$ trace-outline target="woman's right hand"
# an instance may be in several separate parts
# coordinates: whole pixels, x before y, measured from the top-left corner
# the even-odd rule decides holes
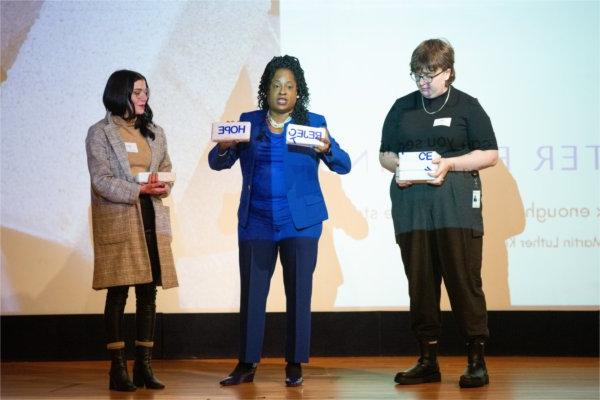
[[[140,194],[144,194],[153,196],[157,196],[167,194],[167,188],[165,183],[158,181],[158,173],[154,172],[155,173],[151,173],[148,179],[148,182],[140,186]]]
[[[237,145],[238,141],[226,141],[222,142],[219,142],[218,147],[219,145],[219,153],[221,154],[225,153],[228,149]]]

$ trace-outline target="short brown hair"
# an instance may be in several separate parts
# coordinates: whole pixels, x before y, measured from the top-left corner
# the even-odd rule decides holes
[[[446,86],[448,86],[455,80],[456,74],[454,68],[454,50],[450,43],[444,39],[428,39],[419,44],[412,54],[410,64],[411,71],[418,73],[426,70],[432,72],[436,71],[439,68],[443,70],[450,69],[451,73],[449,78],[446,82]]]

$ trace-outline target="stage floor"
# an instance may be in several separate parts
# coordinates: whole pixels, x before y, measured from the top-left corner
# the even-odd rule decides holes
[[[513,399],[565,400],[570,399],[599,399],[599,358],[549,357],[487,357],[487,363],[490,374],[490,384],[482,388],[472,389],[459,389],[458,380],[465,366],[464,357],[439,357],[443,382],[410,386],[398,386],[393,383],[395,372],[413,365],[415,357],[315,357],[303,368],[305,381],[301,388],[285,388],[284,383],[284,361],[280,359],[264,359],[259,366],[254,382],[233,387],[220,387],[218,381],[234,367],[236,360],[154,360],[154,369],[157,376],[167,385],[166,389],[157,391],[142,389],[132,393],[112,392],[108,390],[108,361],[60,362],[5,362],[1,364],[1,399],[8,399],[196,399],[357,399],[364,400],[387,399],[488,399],[492,400]]]

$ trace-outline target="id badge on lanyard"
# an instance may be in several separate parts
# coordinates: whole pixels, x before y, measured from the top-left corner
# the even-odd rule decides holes
[[[478,174],[473,174],[474,185],[474,189],[472,195],[472,208],[480,208],[481,206],[481,190],[480,190],[477,178]]]

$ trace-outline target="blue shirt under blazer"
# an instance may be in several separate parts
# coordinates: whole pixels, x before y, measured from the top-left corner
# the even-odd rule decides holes
[[[288,204],[294,225],[299,230],[320,223],[328,218],[328,214],[318,178],[318,168],[321,160],[333,171],[340,174],[347,174],[351,168],[351,162],[349,156],[330,135],[330,148],[327,154],[318,153],[311,148],[293,145],[287,145],[284,155],[284,173]],[[247,224],[252,190],[252,186],[256,153],[256,142],[266,139],[267,126],[265,109],[241,114],[240,121],[248,121],[252,123],[250,142],[241,143],[231,148],[223,155],[219,155],[219,149],[218,144],[210,151],[208,159],[210,167],[215,170],[229,169],[239,157],[243,179],[243,183],[238,214],[238,224],[244,228]],[[326,127],[326,121],[324,116],[308,112],[308,125],[312,127]],[[287,129],[286,123],[282,135]],[[289,123],[297,123],[292,119]]]

